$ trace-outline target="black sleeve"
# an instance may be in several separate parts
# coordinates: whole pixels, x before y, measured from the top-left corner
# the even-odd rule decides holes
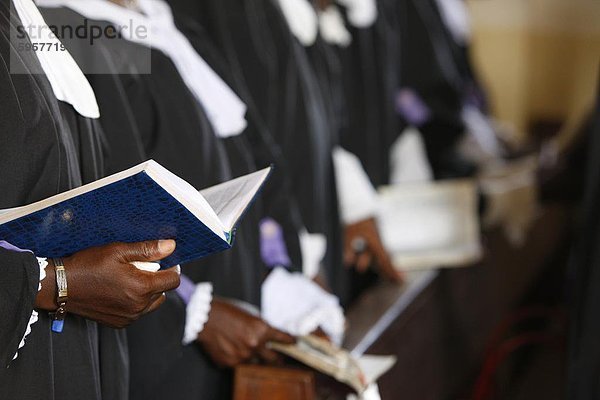
[[[10,251],[0,248],[0,314],[3,320],[0,326],[0,359],[2,363],[0,371],[4,370],[10,363],[17,352],[19,344],[24,335],[33,310],[39,282],[39,265],[34,255],[28,252],[22,253]]]
[[[0,314],[2,318],[0,325],[0,371],[4,371],[12,360],[22,339],[32,312],[39,283],[39,267],[36,258],[30,253],[19,253],[0,248]],[[0,208],[7,207],[13,207],[22,200],[23,188],[28,183],[25,174],[21,172],[32,168],[24,157],[19,157],[19,145],[25,145],[27,136],[25,128],[24,115],[14,83],[11,78],[8,68],[10,58],[8,44],[8,38],[4,36],[4,32],[0,32],[0,104],[2,115],[0,119]],[[28,82],[24,77],[21,82]],[[36,178],[43,179],[44,175]]]

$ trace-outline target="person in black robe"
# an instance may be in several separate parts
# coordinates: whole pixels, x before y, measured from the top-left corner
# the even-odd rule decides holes
[[[347,271],[350,280],[348,300],[351,301],[359,296],[362,291],[381,276],[396,282],[401,281],[401,275],[396,271],[379,235],[376,218],[378,213],[375,189],[363,165],[352,168],[345,159],[349,157],[355,158],[357,164],[362,164],[360,158],[350,151],[341,160],[338,152],[351,150],[344,145],[343,136],[349,136],[347,130],[354,130],[355,136],[360,132],[360,136],[372,139],[382,135],[375,130],[381,130],[385,121],[380,116],[379,104],[377,95],[364,99],[362,106],[357,106],[358,101],[348,90],[350,86],[361,86],[359,82],[350,82],[344,79],[347,75],[345,70],[351,67],[342,55],[346,49],[342,41],[326,37],[326,31],[342,31],[346,29],[340,17],[338,26],[325,16],[336,11],[335,6],[326,2],[316,2],[320,31],[312,45],[305,48],[323,98],[329,129],[336,145],[334,149],[334,166],[336,170],[336,179],[342,182],[351,181],[351,188],[346,188],[338,183],[339,206],[344,236],[344,262],[347,267],[355,267]],[[354,244],[357,240],[366,242],[366,249],[359,252],[355,251]],[[365,120],[377,121],[368,131],[364,124],[359,124],[362,114]],[[368,86],[366,93],[378,94],[376,86]],[[366,196],[360,192],[372,193]],[[365,175],[364,179],[356,175]],[[358,215],[354,209],[359,209]],[[361,62],[362,67],[367,63]]]
[[[586,133],[587,153],[587,164],[582,201],[580,207],[580,215],[576,238],[570,261],[570,274],[568,282],[568,290],[570,305],[570,325],[568,347],[567,370],[567,399],[596,399],[600,394],[600,385],[597,372],[600,367],[600,324],[597,319],[600,308],[600,252],[600,212],[598,206],[600,198],[600,102],[597,102],[589,127]]]
[[[111,117],[100,120],[107,134],[109,149],[118,148],[108,159],[108,164],[115,168],[126,168],[150,156],[197,187],[204,187],[227,179],[231,176],[252,171],[257,167],[247,153],[242,135],[218,141],[206,115],[185,85],[172,61],[157,49],[142,49],[151,52],[152,74],[135,73],[145,67],[141,64],[147,59],[133,56],[140,53],[140,46],[130,42],[114,43],[100,42],[93,47],[77,48],[78,42],[67,43],[82,65],[96,64],[93,68],[115,73],[126,64],[127,74],[115,75],[90,75],[89,79],[97,91],[101,110]],[[128,328],[131,365],[131,398],[221,398],[230,397],[231,381],[229,371],[217,369],[211,358],[228,363],[227,354],[214,354],[221,349],[217,345],[207,358],[206,350],[215,347],[214,343],[203,341],[202,346],[183,346],[181,342],[186,314],[186,308],[180,297],[172,295],[163,309]],[[216,295],[259,305],[260,285],[265,272],[258,251],[258,212],[264,209],[259,200],[245,216],[236,236],[235,246],[230,251],[183,267],[183,272],[194,281],[211,281]],[[222,325],[221,330],[229,328],[241,343],[232,343],[244,349],[246,337],[251,339],[251,333],[262,330],[266,325],[255,318],[230,310],[228,314],[215,314],[217,307],[224,307],[215,301],[203,334],[216,324]],[[83,19],[72,10],[51,8],[44,11],[47,18],[57,25],[77,26]],[[261,334],[266,338],[277,339],[280,335],[269,328]],[[271,356],[268,351],[260,350],[259,355]],[[123,145],[130,146],[130,152],[122,150]],[[107,25],[103,22],[93,21],[94,24]],[[254,354],[245,354],[243,360]]]
[[[474,165],[459,154],[457,145],[466,129],[462,117],[462,111],[465,99],[466,81],[453,51],[454,46],[450,40],[434,0],[401,0],[394,7],[400,29],[400,50],[399,89],[409,90],[417,99],[404,107],[399,107],[404,120],[412,125],[416,125],[423,137],[427,154],[434,176],[438,179],[469,176],[474,173]],[[427,115],[423,118],[411,116],[411,109],[424,109],[418,113]]]
[[[202,26],[195,21],[183,15],[175,15],[178,27],[190,41],[198,53],[240,97],[246,105],[248,110],[246,116],[248,125],[241,134],[221,139],[230,160],[233,175],[237,176],[255,170],[257,166],[273,164],[274,170],[269,179],[269,183],[264,189],[261,194],[262,209],[260,218],[272,218],[282,226],[284,233],[284,239],[291,263],[288,267],[293,271],[299,271],[302,263],[298,233],[302,224],[297,202],[292,195],[291,182],[287,175],[289,168],[280,148],[273,140],[268,127],[261,117],[252,97],[243,80],[237,79],[233,69]]]
[[[233,177],[233,169],[238,173],[254,171],[255,165],[239,147],[243,138],[229,138],[225,144],[219,142],[203,110],[191,96],[169,59],[158,51],[152,50],[152,75],[137,75],[134,79],[146,81],[141,84],[124,83],[128,88],[137,87],[139,92],[128,91],[128,98],[139,126],[146,124],[154,117],[155,110],[144,109],[149,103],[147,99],[153,99],[155,107],[162,107],[158,114],[164,117],[160,124],[162,131],[149,127],[142,129],[142,138],[146,137],[146,149],[149,155],[197,187],[204,187]],[[216,352],[222,352],[218,345],[211,351],[215,340],[198,339],[203,346],[179,346],[178,359],[169,354],[166,358],[154,356],[149,365],[147,351],[156,339],[148,336],[148,328],[165,329],[164,321],[171,318],[165,310],[128,328],[132,364],[131,399],[189,398],[218,399],[230,398],[233,382],[231,370],[217,368],[221,366],[232,366],[254,354],[244,354],[232,361],[217,358],[215,364]],[[183,266],[183,272],[195,282],[212,282],[215,296],[246,302],[258,307],[260,303],[260,288],[265,272],[259,251],[259,213],[262,201],[258,200],[246,214],[237,230],[235,244],[232,249],[223,254]],[[214,300],[209,320],[202,333],[204,339],[213,326],[220,325],[219,332],[229,329],[236,334],[234,344],[247,346],[243,341],[249,331],[258,335],[264,324],[256,319],[233,313],[225,316],[216,313],[217,305]],[[265,331],[260,340],[262,345],[266,339],[277,339],[278,334]],[[203,159],[208,160],[212,158],[217,165],[200,167],[197,161]],[[182,338],[170,332],[164,332],[170,338]],[[189,149],[190,155],[182,154],[181,148]],[[152,139],[146,136],[149,132],[153,133]],[[169,364],[164,363],[165,359],[174,361]],[[143,88],[149,88],[151,92],[144,92]],[[165,354],[172,348],[164,348]],[[214,174],[221,169],[221,175]],[[234,156],[231,164],[229,156]]]
[[[247,88],[261,117],[265,122],[273,142],[279,146],[286,162],[286,174],[292,185],[293,195],[299,207],[302,223],[310,233],[322,233],[327,239],[327,251],[323,264],[327,281],[333,292],[345,303],[349,294],[349,279],[342,266],[342,240],[331,154],[334,141],[327,116],[323,97],[307,54],[298,41],[292,35],[278,7],[272,1],[211,1],[193,2],[185,0],[170,2],[177,13],[188,15],[198,21],[225,55],[227,61],[232,69],[233,78],[239,86]]]
[[[380,0],[377,4],[377,18],[370,24],[358,25],[347,17],[349,10],[339,5],[346,16],[346,26],[353,39],[348,46],[339,48],[344,96],[348,104],[348,118],[340,136],[340,142],[348,150],[359,157],[374,186],[378,187],[390,183],[390,164],[389,149],[401,134],[405,125],[397,114],[394,105],[395,95],[399,87],[400,55],[400,35],[396,8],[399,2]]]
[[[85,250],[63,259],[69,284],[69,297],[64,328],[61,333],[51,332],[52,318],[48,311],[56,310],[53,261],[49,259],[43,279],[41,262],[31,252],[19,250],[3,242],[0,251],[1,276],[0,285],[0,309],[5,318],[0,330],[0,399],[126,399],[128,390],[127,379],[128,364],[123,332],[103,325],[121,327],[164,302],[163,292],[178,286],[179,279],[175,269],[151,276],[124,261],[145,261],[144,250],[158,260],[171,253],[160,250],[156,243],[111,245]],[[34,202],[99,178],[103,175],[99,127],[96,121],[78,114],[70,104],[58,101],[35,53],[26,50],[29,39],[16,33],[21,21],[12,4],[3,0],[0,4],[0,87],[1,95],[0,140],[1,185],[0,208],[10,208]],[[140,289],[139,282],[151,280],[152,294]],[[129,293],[137,302],[123,302],[124,292]],[[26,335],[27,326],[32,330]]]
[[[465,101],[478,101],[483,98],[467,56],[468,49],[454,40],[443,20],[435,0],[418,1],[408,0],[377,0],[377,18],[371,25],[359,26],[348,17],[351,11],[343,6],[338,6],[346,11],[348,29],[352,36],[352,43],[340,49],[343,78],[344,97],[348,104],[348,122],[341,131],[340,144],[359,157],[373,184],[377,186],[390,184],[390,148],[408,125],[416,126],[423,136],[428,157],[437,179],[471,175],[474,167],[458,153],[456,147],[466,128],[462,119],[462,112]]]

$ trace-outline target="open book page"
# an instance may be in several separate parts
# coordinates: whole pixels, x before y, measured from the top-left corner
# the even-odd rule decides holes
[[[0,216],[13,212],[19,209],[21,207],[17,207],[17,208],[4,209],[0,209]]]
[[[226,182],[200,191],[200,193],[206,200],[218,216],[225,230],[229,232],[233,229],[236,223],[248,206],[252,201],[271,171],[270,167]]]
[[[388,186],[380,190],[381,210],[379,217],[379,224],[384,244],[393,257],[394,263],[399,269],[408,270],[467,265],[479,259],[481,255],[480,232],[477,205],[477,190],[473,180],[457,180],[451,181]]]
[[[393,366],[396,357],[362,356],[363,361],[354,359],[347,351],[336,346],[325,340],[312,335],[308,335],[299,338],[295,345],[284,345],[277,343],[270,343],[271,348],[292,358],[351,387],[360,394],[372,383]]]
[[[213,208],[203,196],[190,184],[186,181],[155,162],[152,162],[146,170],[149,175],[182,204],[200,220],[215,233],[224,240],[227,241],[225,233],[226,229],[217,215]]]
[[[391,369],[396,362],[396,356],[391,356],[364,355],[359,357],[357,361],[359,366],[363,373],[367,384],[375,383],[381,376]]]

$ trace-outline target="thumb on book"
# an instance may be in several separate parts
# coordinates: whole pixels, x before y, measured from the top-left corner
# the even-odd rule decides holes
[[[135,243],[125,244],[122,246],[121,250],[124,260],[128,262],[140,261],[144,262],[159,261],[169,256],[175,249],[176,245],[174,240],[156,240],[154,241],[148,241]]]

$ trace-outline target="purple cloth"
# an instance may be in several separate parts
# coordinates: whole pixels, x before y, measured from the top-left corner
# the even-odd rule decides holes
[[[291,264],[281,226],[274,220],[270,218],[266,218],[260,221],[260,249],[263,262],[270,268],[279,267],[277,266],[289,267]]]
[[[195,283],[189,278],[185,275],[181,273],[180,280],[180,284],[176,291],[176,292],[184,302],[187,305],[190,301],[195,291],[196,287]]]
[[[21,252],[28,252],[33,253],[29,250],[23,249],[21,249],[5,241],[1,240],[0,241],[0,247],[10,251]]]
[[[407,88],[403,88],[397,92],[395,101],[396,105],[396,111],[409,123],[417,127],[422,125],[429,120],[431,116],[431,112],[429,108],[414,90]]]

